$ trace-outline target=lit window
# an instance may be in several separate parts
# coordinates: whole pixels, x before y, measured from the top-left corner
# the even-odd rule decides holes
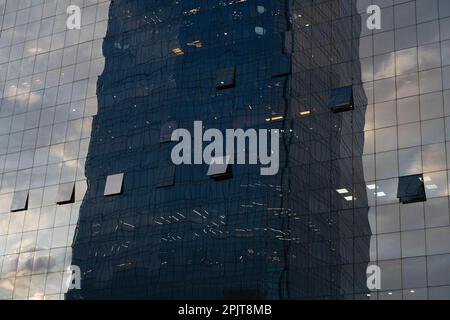
[[[62,184],[59,187],[57,197],[57,204],[61,205],[64,204],[73,203],[74,199],[75,183],[73,182],[70,183]]]
[[[346,87],[342,87],[333,89],[331,93],[330,103],[330,107],[333,112],[335,113],[347,111],[355,109],[354,108],[353,97],[353,93],[352,86],[348,86]]]
[[[178,123],[175,121],[170,121],[165,123],[164,123],[161,128],[160,137],[160,143],[164,143],[172,141],[171,140],[172,132],[177,129],[178,129]]]
[[[302,117],[306,117],[311,115],[311,111],[309,110],[306,110],[299,112],[299,116]]]
[[[28,209],[28,196],[29,192],[27,191],[19,191],[14,194],[11,206],[11,210],[12,212],[23,211]]]
[[[229,67],[231,68],[226,68],[219,71],[217,75],[216,82],[216,89],[221,90],[234,87],[235,85],[235,67]]]
[[[184,53],[184,51],[180,48],[174,48],[173,50],[172,48],[172,53],[178,56],[181,55],[185,54]]]
[[[231,157],[228,156],[224,157],[216,157],[211,159],[211,162],[208,169],[207,175],[211,177],[212,179],[217,180],[223,180],[232,178],[232,167],[230,163],[230,158]]]
[[[285,76],[291,74],[291,61],[290,56],[286,55],[281,56],[283,57],[279,57],[275,59],[272,63],[272,76],[273,78]]]
[[[401,203],[405,204],[417,202],[422,202],[427,200],[425,190],[424,184],[424,180],[422,174],[417,174],[415,175],[405,176],[399,178],[399,183],[398,187],[397,196]]]
[[[279,121],[284,119],[284,116],[271,116],[273,117],[267,118],[265,120],[266,122]]]
[[[104,195],[107,196],[117,195],[122,194],[123,185],[123,181],[124,173],[119,173],[121,174],[117,174],[108,176],[106,182],[104,191]]]

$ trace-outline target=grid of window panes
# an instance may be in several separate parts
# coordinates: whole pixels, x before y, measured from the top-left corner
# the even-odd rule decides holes
[[[80,204],[86,189],[86,179],[84,175],[84,164],[90,138],[92,118],[97,113],[97,78],[103,69],[102,44],[107,25],[109,1],[92,0],[0,0],[0,223],[0,299],[61,299],[67,290],[67,268],[71,263],[71,245],[78,217]],[[81,29],[69,30],[66,24],[69,15],[66,9],[71,5],[77,5],[81,10]]]
[[[170,139],[171,131],[176,127],[188,129],[192,133],[193,121],[202,119],[204,128],[280,128],[284,121],[269,121],[284,114],[286,77],[272,78],[271,59],[282,55],[282,34],[287,25],[284,2],[256,1],[156,1],[135,0],[112,2],[108,30],[104,44],[105,68],[99,80],[99,112],[94,118],[90,149],[86,169],[89,186],[80,211],[79,228],[74,244],[73,263],[81,267],[83,279],[81,291],[71,291],[68,298],[173,298],[278,297],[278,279],[284,264],[283,243],[279,238],[282,221],[278,207],[281,175],[260,177],[259,166],[233,166],[231,180],[226,171],[220,178],[207,175],[209,165],[183,165],[175,167],[170,159],[171,148],[175,145]],[[123,173],[123,189],[113,187],[113,177]]]
[[[448,190],[450,124],[450,0],[373,0],[358,0],[357,5],[364,22],[367,18],[366,9],[372,3],[381,6],[381,29],[372,31],[363,25],[360,41],[360,55],[364,88],[369,102],[366,114],[363,164],[370,209],[371,226],[373,234],[371,244],[371,261],[380,267],[382,272],[381,291],[370,294],[372,299],[450,299],[450,236]],[[397,189],[399,177],[422,174],[425,187],[426,201],[407,204],[398,204]]]
[[[352,24],[352,14],[356,14],[356,4],[349,0],[336,10],[335,1],[324,1],[320,7],[309,1],[296,2],[263,0],[241,1],[169,1],[124,0],[112,2],[108,30],[104,44],[105,68],[99,80],[99,110],[94,119],[86,170],[89,186],[80,211],[79,227],[74,244],[73,263],[81,267],[83,279],[81,290],[70,290],[67,298],[210,298],[354,298],[354,292],[366,298],[365,273],[369,258],[370,230],[364,182],[353,188],[353,170],[357,179],[362,179],[362,133],[353,147],[352,131],[363,133],[366,99],[360,85],[360,67],[350,67],[358,61],[359,38],[353,39],[352,34],[360,34],[360,23]],[[232,165],[230,172],[224,168],[212,168],[208,177],[208,165],[170,165],[170,133],[173,128],[185,128],[192,132],[194,120],[202,120],[204,129],[263,128],[280,131],[280,171],[275,176],[261,176],[259,165]],[[333,113],[328,105],[333,86],[344,88],[336,91],[341,97],[334,100],[347,112]],[[337,17],[342,19],[339,28],[332,28]],[[344,198],[335,190],[347,187]],[[346,104],[357,104],[356,113]]]
[[[224,297],[414,299],[450,298],[450,237],[448,155],[450,107],[450,2],[446,0],[342,0],[285,2],[260,0],[208,1],[115,1],[108,18],[109,0],[0,0],[0,299],[63,298],[65,269],[71,262],[73,233],[82,207],[75,252],[85,280],[82,293],[86,297],[220,298]],[[175,168],[168,163],[170,127],[190,128],[193,120],[203,120],[206,128],[278,128],[282,133],[281,167],[279,176],[261,178],[257,167],[235,167],[225,181],[216,181],[207,176],[205,166]],[[423,180],[426,197],[415,203],[400,204],[396,194],[400,182],[413,175]],[[368,293],[363,288],[370,244],[370,260],[381,268],[381,291]],[[82,10],[81,30],[66,30],[67,6],[78,5]],[[381,30],[368,30],[366,9],[372,3],[381,6]],[[327,103],[333,88],[349,103],[345,112],[332,114]],[[109,22],[110,28],[105,44],[106,66],[98,84],[102,94],[96,97],[97,81],[103,70],[102,42]],[[89,143],[88,175],[90,190],[86,185],[84,172]],[[93,116],[95,132],[91,135]]]

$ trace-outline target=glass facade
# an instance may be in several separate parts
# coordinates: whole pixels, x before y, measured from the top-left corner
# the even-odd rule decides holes
[[[371,261],[379,266],[382,272],[382,291],[370,294],[372,299],[450,299],[450,279],[447,271],[450,267],[450,237],[448,195],[448,171],[450,160],[447,148],[450,137],[448,132],[450,105],[450,0],[421,0],[411,1],[397,0],[393,1],[372,1],[381,7],[381,29],[372,31],[362,27],[360,53],[363,85],[368,101],[364,131],[365,138],[363,159],[365,180],[367,187],[372,235],[371,248]],[[413,203],[399,203],[397,192],[404,176],[422,174],[425,188],[426,200]],[[371,1],[358,1],[358,9],[364,18]]]
[[[447,143],[450,139],[450,0],[180,0],[0,0],[0,299],[241,299],[450,299],[450,223]],[[179,127],[193,132],[194,121],[202,121],[203,129],[266,129],[280,134],[279,172],[265,177],[257,165],[175,165],[171,160],[172,132]],[[373,265],[380,267],[381,287],[377,291],[367,288],[367,267]],[[81,272],[81,289],[69,289],[67,267],[78,266]],[[373,17],[367,10],[372,4],[380,7],[381,29],[370,30],[366,22]],[[71,4],[81,8],[81,29],[68,29]],[[253,146],[244,145],[242,151],[249,157]]]
[[[84,165],[88,150],[93,117],[97,112],[97,100],[96,96],[97,80],[103,69],[104,63],[102,47],[108,20],[109,1],[94,0],[78,1],[54,0],[0,0],[0,182],[0,299],[63,299],[68,288],[66,268],[71,265],[72,241],[78,219],[79,209],[87,187]],[[67,9],[70,4],[78,5],[83,11],[81,29],[69,30],[66,25]]]

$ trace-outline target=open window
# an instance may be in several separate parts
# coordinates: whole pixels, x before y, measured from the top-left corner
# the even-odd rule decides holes
[[[289,55],[284,54],[281,57],[277,56],[272,62],[272,78],[282,77],[291,74],[291,59]]]
[[[236,69],[234,66],[228,68],[220,69],[217,74],[216,79],[216,89],[218,90],[222,90],[234,87],[235,85],[235,77]]]
[[[59,187],[57,197],[57,204],[61,205],[65,204],[74,203],[75,193],[75,182],[70,182],[72,183],[61,184]]]
[[[12,212],[23,211],[28,209],[28,205],[29,191],[27,190],[25,191],[19,191],[14,194],[11,206],[11,210]]]
[[[332,111],[332,112],[336,113],[348,111],[353,110],[354,108],[353,91],[352,86],[345,86],[347,87],[334,88],[331,92],[330,102],[329,105]]]
[[[160,188],[169,187],[174,185],[175,183],[175,174],[176,168],[174,164],[163,161],[165,162],[160,162],[160,164],[158,170],[158,180],[157,187]]]
[[[397,196],[401,203],[405,204],[419,202],[423,202],[427,200],[426,197],[424,182],[423,175],[421,174],[415,174],[417,175],[404,176],[399,178],[399,182],[398,187]]]
[[[104,191],[104,195],[107,196],[119,195],[122,194],[123,190],[123,180],[124,174],[122,173],[118,173],[120,174],[110,175],[108,176],[106,182]]]
[[[221,180],[230,179],[232,178],[232,166],[230,163],[230,158],[231,157],[228,156],[224,157],[215,157],[211,159],[211,162],[208,169],[207,175],[211,177],[213,179],[217,181]]]
[[[162,125],[160,135],[160,143],[164,143],[171,142],[171,137],[174,130],[178,129],[178,125],[177,121],[168,121]]]

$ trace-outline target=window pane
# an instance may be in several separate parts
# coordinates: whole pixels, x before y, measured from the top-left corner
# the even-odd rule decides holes
[[[399,176],[406,176],[419,173],[423,171],[422,164],[421,151],[421,147],[414,147],[416,148],[411,148],[399,150]]]
[[[107,177],[107,180],[105,186],[104,194],[105,196],[121,194],[122,193],[123,183],[123,178],[124,174],[120,172],[120,174],[111,175]]]
[[[412,231],[402,232],[401,236],[402,252],[402,257],[412,257],[421,256],[425,255],[425,230],[418,230],[416,231]]]
[[[428,274],[428,280],[430,286],[439,286],[446,285],[450,284],[450,255],[447,254],[445,255],[429,256],[427,260]]]
[[[424,46],[418,48],[419,68],[419,70],[425,70],[440,67],[441,63],[441,59],[440,44],[438,43],[428,45]]]
[[[419,100],[418,96],[413,96],[415,97],[410,97],[402,99],[397,100],[398,123],[400,124],[405,123],[416,122],[420,120],[419,104]]]
[[[380,260],[384,260],[400,258],[400,250],[401,252],[400,243],[400,233],[392,233],[390,234],[383,234],[378,236],[378,257]]]
[[[24,210],[27,210],[28,204],[28,190],[24,191],[17,192],[15,193],[13,199],[11,206],[11,210],[12,212]]]
[[[437,92],[439,93],[434,93],[422,95],[420,98],[421,119],[424,120],[435,118],[443,116],[443,97],[441,92]]]
[[[74,190],[75,184],[76,183],[72,182],[70,183],[62,184],[59,186],[58,193],[56,201],[59,204],[65,204],[69,203],[74,202]]]
[[[420,124],[421,123],[417,122],[415,123],[407,124],[398,126],[398,140],[399,148],[406,148],[421,145]]]
[[[379,234],[386,233],[398,232],[400,230],[399,209],[399,204],[394,204],[390,205],[379,206],[376,208],[377,224],[377,231]]]
[[[417,70],[417,48],[408,48],[410,49],[401,50],[396,52],[396,74],[398,75],[402,75],[414,72],[418,71]]]
[[[446,226],[450,224],[450,217],[448,201],[447,197],[438,198],[430,199],[425,203],[425,221],[427,228]]]
[[[402,268],[403,288],[415,288],[427,286],[426,261],[425,257],[418,257],[416,258],[403,259],[402,264]]]
[[[426,230],[426,234],[427,252],[428,255],[443,254],[450,253],[450,227],[444,227],[442,228],[435,228]]]

